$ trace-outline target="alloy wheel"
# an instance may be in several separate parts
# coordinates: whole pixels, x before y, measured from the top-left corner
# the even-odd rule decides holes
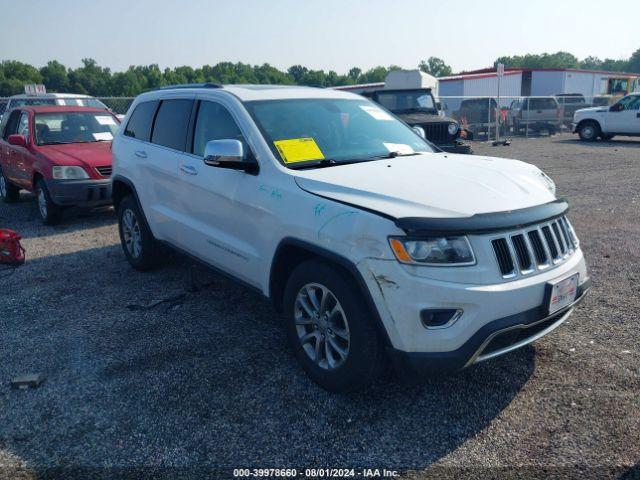
[[[42,218],[45,219],[47,218],[48,212],[47,202],[46,195],[43,189],[39,187],[37,194],[37,198],[39,211]]]
[[[594,138],[595,134],[595,128],[589,125],[582,128],[582,133],[584,138],[589,139],[590,139]]]
[[[330,370],[340,367],[346,360],[349,354],[350,334],[346,315],[340,303],[332,292],[325,286],[315,283],[311,283],[303,286],[297,295],[294,306],[294,320],[297,333],[303,349],[310,359],[319,367],[326,370]]]
[[[134,258],[138,258],[142,251],[142,241],[141,237],[140,226],[135,214],[132,210],[128,209],[123,212],[122,219],[122,229],[125,246],[130,255]]]

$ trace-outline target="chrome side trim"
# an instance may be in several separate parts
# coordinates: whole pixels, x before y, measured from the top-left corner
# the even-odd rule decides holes
[[[545,329],[516,343],[502,349],[483,355],[482,353],[492,340],[499,335],[512,330],[525,330],[538,324],[546,321],[560,314],[562,310],[556,312],[530,324],[517,324],[497,331],[491,334],[480,346],[463,367],[463,369],[473,364],[481,362],[510,352],[535,341],[544,336],[562,324],[568,318],[575,308],[586,296],[590,289],[588,286],[573,303],[565,307],[564,312],[558,320]]]
[[[497,357],[522,347],[535,341],[549,333],[561,325],[570,315],[573,311],[573,308],[571,308],[555,322],[545,329],[532,336],[522,340],[521,341],[499,350],[494,351],[485,355],[479,354],[473,361],[473,363],[479,363],[486,360]],[[518,326],[503,330],[494,334],[483,344],[479,350],[481,352],[488,345],[490,341],[498,335],[514,329],[518,329]],[[529,327],[533,326],[544,321],[543,320],[529,326]]]

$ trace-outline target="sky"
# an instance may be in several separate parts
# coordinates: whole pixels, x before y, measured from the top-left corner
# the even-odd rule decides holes
[[[606,9],[606,3],[592,0],[527,0],[438,1],[424,0],[86,0],[0,0],[0,60],[15,59],[40,67],[53,58],[70,67],[79,67],[83,58],[94,58],[100,65],[119,71],[134,65],[159,64],[161,68],[188,65],[194,67],[226,61],[254,64],[269,63],[283,70],[294,64],[344,73],[354,66],[366,69],[379,65],[398,65],[404,68],[416,68],[420,60],[433,56],[440,57],[456,71],[489,67],[498,56],[566,50],[581,58],[591,55],[603,58],[628,58],[640,45],[640,0],[625,1],[622,9]]]

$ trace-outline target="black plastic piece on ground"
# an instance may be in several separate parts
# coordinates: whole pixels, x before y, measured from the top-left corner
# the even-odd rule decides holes
[[[40,386],[45,379],[43,375],[39,374],[27,374],[25,375],[21,375],[11,380],[11,387],[15,389],[21,389],[36,388]]]

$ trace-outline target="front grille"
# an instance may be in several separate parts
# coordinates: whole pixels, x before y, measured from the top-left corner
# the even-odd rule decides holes
[[[445,122],[438,123],[427,123],[419,125],[424,129],[427,139],[433,143],[437,144],[450,142],[449,141],[448,127],[449,123]]]
[[[100,175],[106,177],[110,177],[112,172],[112,166],[104,166],[100,167],[96,167],[96,169]]]
[[[514,273],[514,263],[509,250],[506,238],[500,238],[492,241],[492,243],[498,264],[503,277]]]
[[[513,232],[491,240],[492,247],[501,274],[505,279],[519,275],[526,275],[562,262],[571,256],[578,246],[578,242],[573,230],[566,217],[562,217],[537,225],[531,226],[523,231]]]

